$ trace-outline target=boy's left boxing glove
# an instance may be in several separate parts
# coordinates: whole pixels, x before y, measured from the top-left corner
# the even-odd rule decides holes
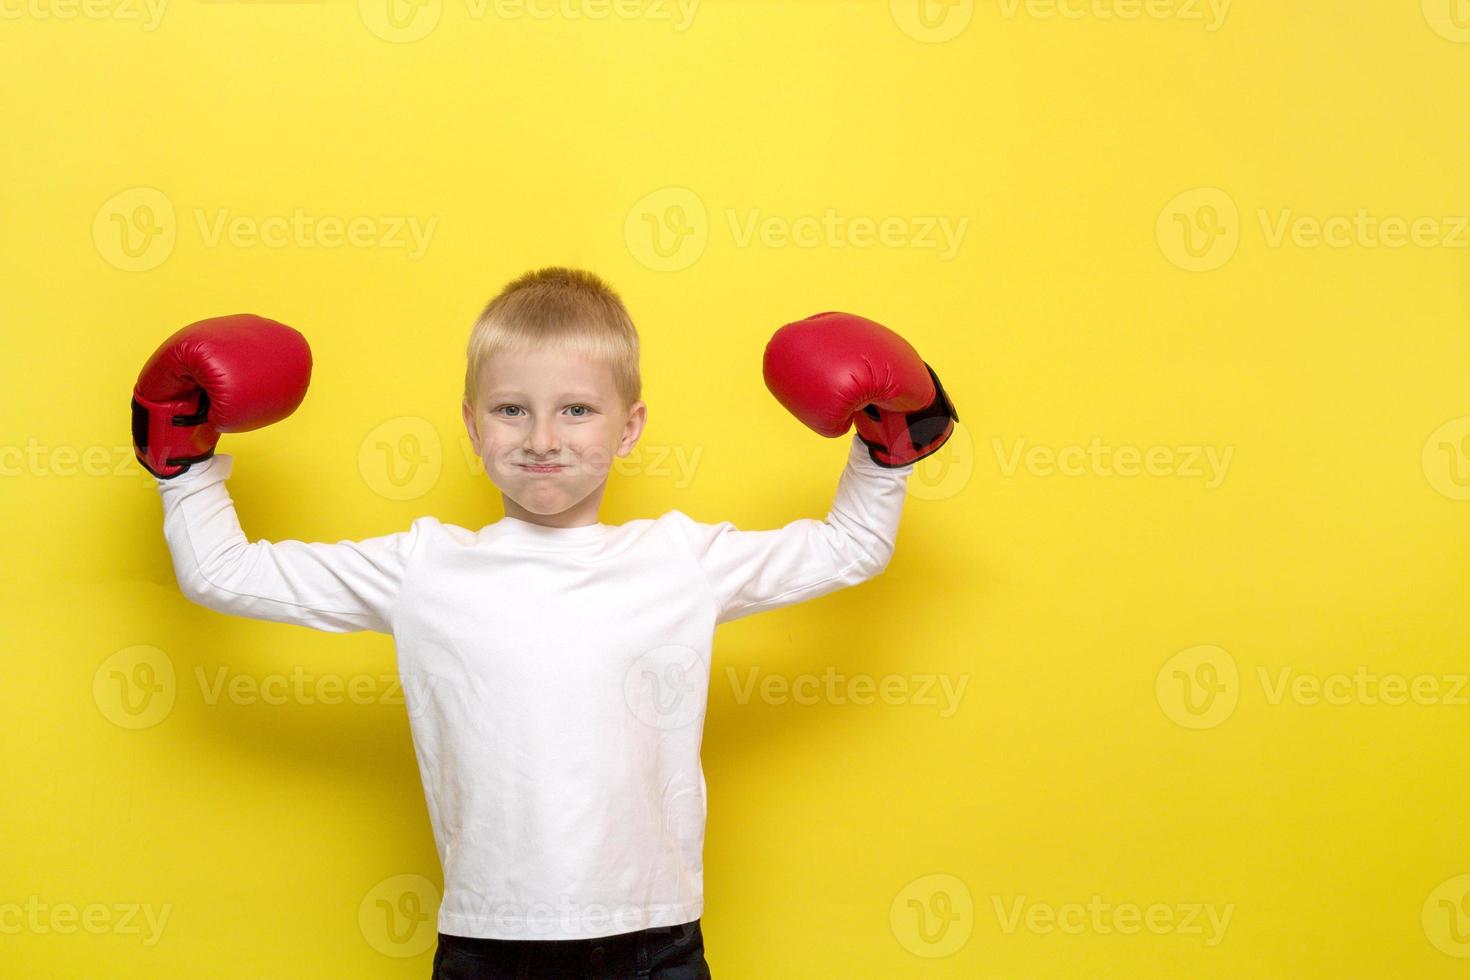
[[[132,397],[132,433],[137,460],[152,474],[164,480],[174,477],[213,455],[220,433],[246,431],[269,425],[290,415],[302,402],[310,380],[311,356],[306,340],[299,332],[279,322],[251,314],[238,314],[202,320],[186,326],[168,338],[147,361],[138,378]]]
[[[776,331],[764,351],[764,376],[768,389],[798,419],[823,436],[839,437],[854,424],[874,463],[893,469],[910,464],[935,453],[949,438],[959,417],[935,373],[902,337],[878,323],[852,314],[828,311],[785,325]]]

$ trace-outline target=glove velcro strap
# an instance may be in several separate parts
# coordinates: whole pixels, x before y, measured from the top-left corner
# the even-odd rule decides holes
[[[948,440],[954,422],[960,421],[958,415],[935,371],[925,362],[935,390],[935,397],[923,408],[907,413],[884,413],[871,404],[864,407],[861,413],[879,425],[887,441],[880,441],[863,434],[863,426],[858,426],[858,436],[868,448],[873,462],[886,468],[897,468],[912,464],[934,453]]]

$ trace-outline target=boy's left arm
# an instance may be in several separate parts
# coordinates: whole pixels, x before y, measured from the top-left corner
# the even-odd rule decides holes
[[[902,337],[878,323],[850,314],[829,311],[781,327],[764,351],[764,377],[769,390],[797,418],[822,436],[837,437],[856,427],[832,509],[824,522],[805,518],[771,531],[738,531],[729,521],[717,525],[699,524],[676,510],[669,515],[700,565],[719,609],[717,623],[821,595],[880,574],[892,557],[908,479],[916,462],[936,452],[951,437],[958,415],[935,373]]]
[[[740,530],[730,520],[715,524],[699,523],[676,509],[665,516],[699,565],[718,610],[717,624],[810,599],[869,579],[883,572],[893,555],[911,465],[891,469],[874,464],[863,441],[854,434],[831,509],[825,520],[804,518],[772,530]]]

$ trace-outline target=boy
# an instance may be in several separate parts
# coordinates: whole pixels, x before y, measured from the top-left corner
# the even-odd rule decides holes
[[[957,417],[932,370],[892,331],[858,317],[825,313],[780,329],[765,352],[766,384],[799,419],[826,436],[857,427],[828,520],[803,519],[766,532],[698,522],[679,511],[611,527],[597,520],[613,456],[630,454],[644,428],[636,331],[619,297],[601,279],[584,271],[549,267],[512,281],[484,310],[470,337],[462,414],[469,437],[504,502],[505,517],[474,532],[422,516],[406,531],[356,542],[247,541],[225,486],[233,457],[213,454],[218,433],[258,427],[289,415],[304,396],[311,365],[304,338],[276,322],[243,315],[199,322],[171,337],[144,369],[134,394],[134,431],[139,459],[158,477],[166,538],[181,589],[189,599],[218,611],[339,632],[370,629],[394,635],[414,744],[444,880],[433,977],[709,977],[700,928],[706,791],[699,757],[714,628],[722,622],[822,595],[880,574],[892,555],[909,473],[948,438]]]

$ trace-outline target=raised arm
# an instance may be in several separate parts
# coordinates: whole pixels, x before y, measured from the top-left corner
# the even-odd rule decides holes
[[[340,632],[367,629],[391,633],[391,614],[426,517],[407,531],[357,542],[322,543],[249,541],[242,530],[225,483],[233,464],[232,456],[215,454],[220,433],[252,430],[282,420],[300,406],[310,381],[311,353],[304,336],[280,322],[252,314],[235,314],[192,322],[166,339],[146,362],[135,385],[131,402],[134,449],[139,462],[157,479],[163,505],[164,530],[181,589],[188,598],[216,611]]]
[[[862,582],[883,572],[893,555],[911,464],[899,467],[881,467],[871,460],[866,445],[854,434],[830,512],[824,521],[805,517],[773,530],[739,530],[729,520],[718,524],[699,523],[678,510],[665,516],[700,568],[718,609],[717,622],[725,622],[823,595]]]
[[[416,544],[430,518],[419,518],[409,530],[364,540],[333,543],[247,540],[225,483],[234,465],[230,454],[217,454],[191,465],[187,473],[157,481],[163,505],[163,528],[181,590],[189,600],[223,613],[299,625],[332,632],[367,630],[391,633],[391,610],[401,589]]]
[[[814,597],[875,577],[886,567],[893,553],[908,478],[916,462],[936,452],[951,437],[958,415],[933,370],[902,337],[878,323],[852,314],[828,311],[788,324],[775,331],[764,352],[763,373],[769,391],[802,423],[824,437],[835,438],[855,429],[832,509],[824,522],[806,518],[771,531],[738,531],[730,521],[715,525],[701,524],[674,510],[668,516],[703,570],[719,611],[717,623]]]

